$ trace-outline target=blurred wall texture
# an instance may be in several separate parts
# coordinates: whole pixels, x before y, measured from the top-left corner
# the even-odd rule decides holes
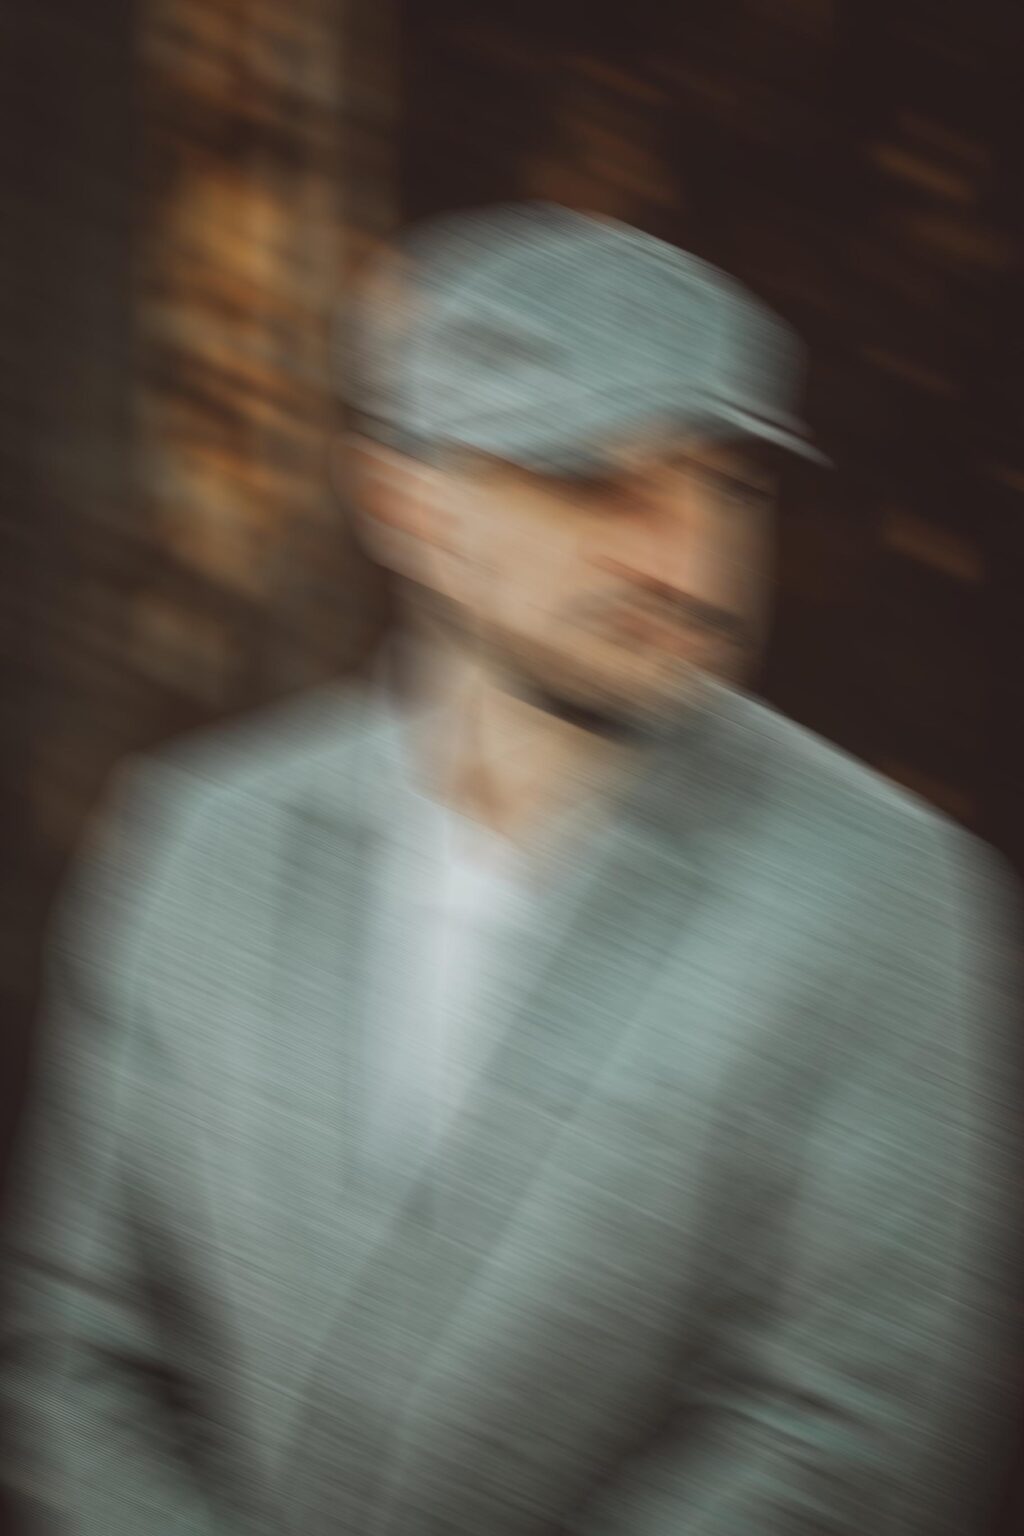
[[[4,690],[0,798],[6,817],[0,984],[7,1012],[4,1124],[16,1107],[48,901],[105,775],[122,754],[357,664],[372,644],[379,595],[327,484],[329,316],[357,260],[406,218],[503,196],[546,196],[625,217],[728,267],[796,322],[811,344],[810,418],[837,466],[831,476],[794,475],[780,517],[778,619],[761,686],[779,707],[905,783],[994,842],[1024,874],[1022,622],[1024,518],[1019,62],[1024,29],[1014,1],[968,6],[930,0],[708,0],[602,8],[568,0],[531,0],[492,9],[469,0],[1,0],[0,147],[5,191],[0,254]]]
[[[35,7],[0,6],[0,120],[6,203],[0,264],[3,323],[3,603],[9,660],[0,796],[9,825],[3,876],[4,932],[0,977],[8,1017],[5,1129],[17,1104],[47,905],[112,763],[183,729],[255,705],[353,664],[372,641],[373,573],[359,566],[328,485],[330,317],[354,263],[394,220],[393,44],[386,5],[358,10],[326,0],[95,0],[42,0]]]

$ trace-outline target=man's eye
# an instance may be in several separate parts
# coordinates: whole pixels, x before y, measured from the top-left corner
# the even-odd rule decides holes
[[[608,498],[614,491],[614,482],[609,476],[598,473],[590,474],[554,475],[546,477],[549,488],[556,494],[567,499],[579,501],[593,501]]]
[[[765,501],[767,494],[765,490],[755,485],[729,479],[725,477],[716,477],[713,482],[723,500],[731,505],[744,506],[755,506]]]
[[[696,467],[690,470],[695,479],[704,485],[726,507],[740,509],[755,509],[766,504],[769,499],[768,487],[710,468]]]
[[[769,488],[755,479],[748,480],[741,474],[736,474],[696,460],[685,453],[681,453],[668,461],[668,470],[675,475],[684,475],[719,495],[722,500],[735,504],[754,504],[765,501],[769,495]]]
[[[618,487],[616,483],[610,476],[596,474],[588,476],[577,477],[575,481],[575,489],[580,496],[586,499],[600,499],[610,497]]]

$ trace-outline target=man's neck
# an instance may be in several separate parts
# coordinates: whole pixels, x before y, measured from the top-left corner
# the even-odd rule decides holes
[[[546,825],[585,796],[607,787],[626,764],[629,750],[506,690],[482,662],[454,646],[424,643],[416,654],[411,698],[415,706],[414,746],[420,778],[432,797],[518,844],[529,845],[542,835]]]

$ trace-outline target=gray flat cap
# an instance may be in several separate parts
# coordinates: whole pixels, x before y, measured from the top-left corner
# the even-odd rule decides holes
[[[572,473],[600,461],[601,445],[659,425],[709,434],[747,435],[823,462],[794,410],[802,371],[801,347],[790,328],[735,281],[693,256],[617,221],[588,216],[548,203],[533,202],[473,210],[414,229],[403,250],[409,261],[409,311],[395,327],[364,323],[359,334],[364,366],[355,368],[357,405],[379,436],[428,455],[452,447],[478,451],[530,467]]]

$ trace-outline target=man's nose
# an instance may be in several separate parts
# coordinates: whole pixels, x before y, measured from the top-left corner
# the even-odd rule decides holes
[[[664,528],[655,517],[641,515],[634,511],[616,516],[614,527],[606,527],[592,536],[587,553],[589,562],[600,571],[643,585],[656,581],[662,584],[670,583],[675,561],[672,557],[671,543]]]
[[[669,587],[681,591],[692,586],[705,560],[702,548],[706,541],[695,517],[680,514],[682,509],[677,504],[672,513],[642,489],[625,491],[619,504],[588,533],[585,553],[589,562],[601,571],[643,586]]]

